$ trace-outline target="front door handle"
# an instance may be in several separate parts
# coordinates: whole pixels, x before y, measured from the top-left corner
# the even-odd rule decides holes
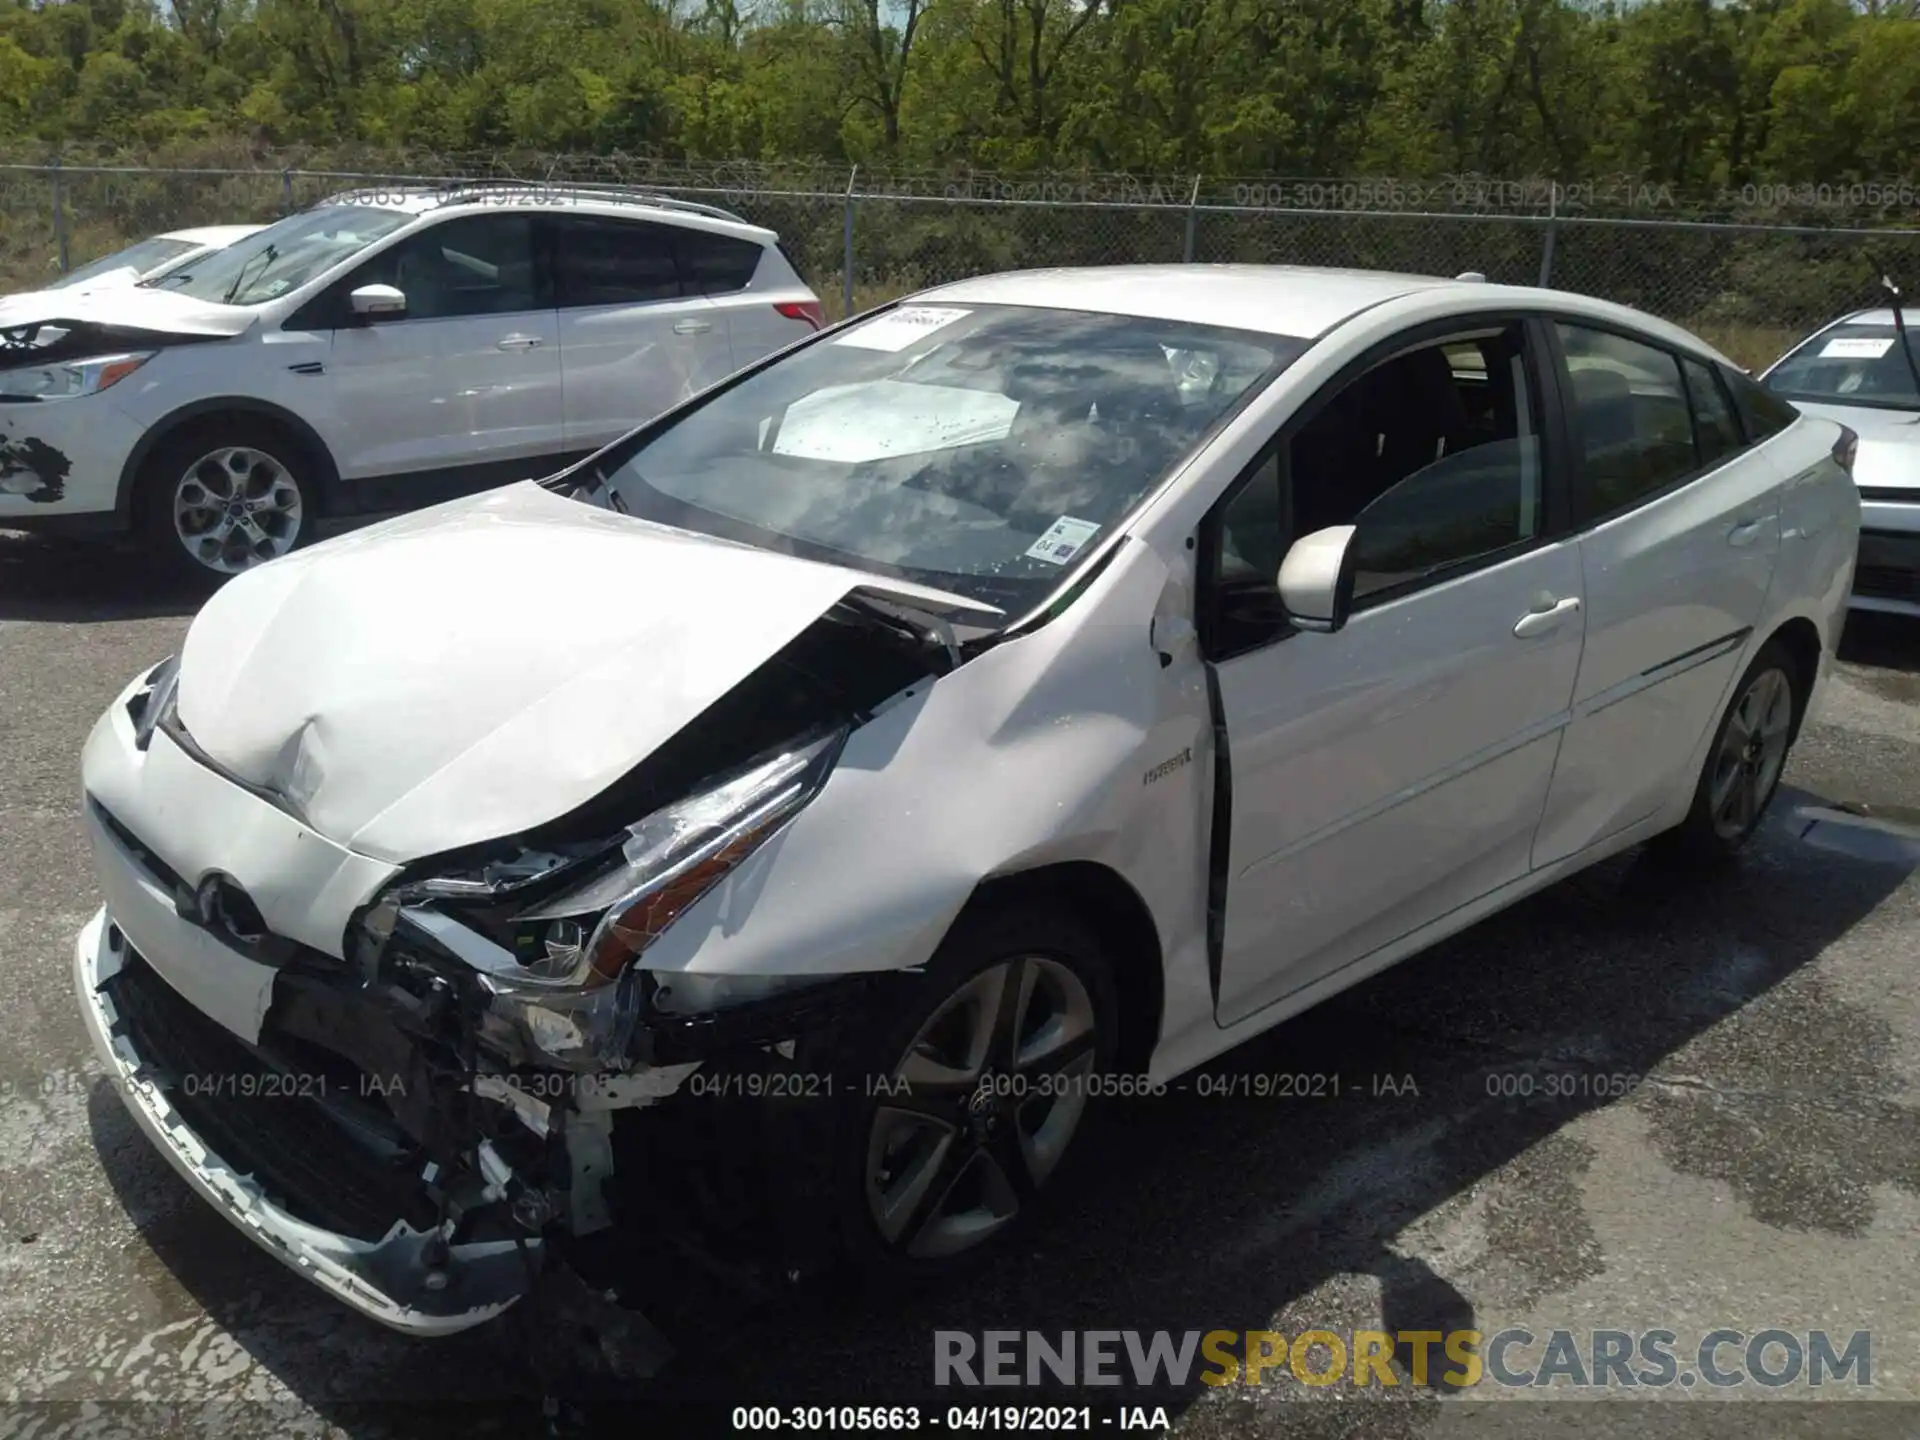
[[[508,335],[497,342],[497,348],[504,351],[523,350],[537,348],[543,343],[540,337],[527,335]]]
[[[1736,548],[1744,548],[1752,544],[1759,534],[1764,522],[1764,517],[1740,522],[1733,527],[1728,536],[1729,545]]]
[[[682,335],[693,335],[706,333],[712,329],[711,322],[704,320],[688,318],[676,321],[673,327],[674,333]]]
[[[1513,632],[1516,637],[1529,638],[1545,634],[1557,629],[1580,609],[1580,601],[1576,596],[1553,601],[1543,595],[1544,606],[1538,606],[1517,621]]]

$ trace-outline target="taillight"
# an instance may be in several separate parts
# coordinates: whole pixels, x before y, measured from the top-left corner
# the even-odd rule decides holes
[[[1834,460],[1851,476],[1853,472],[1858,448],[1858,434],[1842,424],[1840,437],[1836,440],[1832,453]]]
[[[817,331],[824,327],[824,312],[821,303],[817,300],[802,302],[778,302],[775,306],[776,311],[785,318],[804,321]]]

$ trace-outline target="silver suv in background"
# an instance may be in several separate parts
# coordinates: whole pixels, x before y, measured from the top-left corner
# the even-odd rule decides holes
[[[55,290],[16,298],[5,317],[15,342],[0,372],[0,402],[0,420],[0,527],[138,535],[158,554],[201,576],[228,576],[305,544],[323,521],[408,510],[497,485],[555,473],[725,377],[821,328],[822,308],[768,231],[724,210],[644,192],[492,184],[343,193],[151,282],[97,294]]]

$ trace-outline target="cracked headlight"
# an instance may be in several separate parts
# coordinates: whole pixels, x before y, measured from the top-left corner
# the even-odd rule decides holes
[[[845,740],[845,729],[797,743],[736,773],[702,792],[661,809],[630,828],[614,864],[583,883],[517,916],[516,929],[536,934],[540,952],[521,956],[528,979],[547,985],[593,987],[615,980],[681,915],[759,847],[819,792]]]
[[[152,352],[111,355],[0,371],[0,399],[48,401],[77,398],[98,393],[126,378],[152,358]]]

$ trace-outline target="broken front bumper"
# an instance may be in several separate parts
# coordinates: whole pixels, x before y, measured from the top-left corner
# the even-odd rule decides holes
[[[269,1254],[358,1311],[396,1330],[423,1336],[451,1334],[484,1323],[502,1313],[530,1288],[539,1242],[502,1240],[452,1245],[439,1265],[429,1263],[438,1232],[398,1221],[378,1240],[358,1239],[296,1217],[268,1197],[251,1157],[219,1154],[182,1114],[181,1062],[142,1052],[135,1036],[173,1048],[190,1046],[199,1016],[148,967],[103,908],[90,920],[76,941],[75,977],[83,1020],[117,1090],[137,1124],[190,1186]],[[115,1005],[116,992],[154,1012],[145,1026]],[[225,1070],[201,1083],[239,1086],[238,1071]],[[280,1097],[287,1112],[309,1097],[289,1092]],[[199,1038],[218,1044],[218,1030]],[[138,990],[121,989],[135,978]]]

